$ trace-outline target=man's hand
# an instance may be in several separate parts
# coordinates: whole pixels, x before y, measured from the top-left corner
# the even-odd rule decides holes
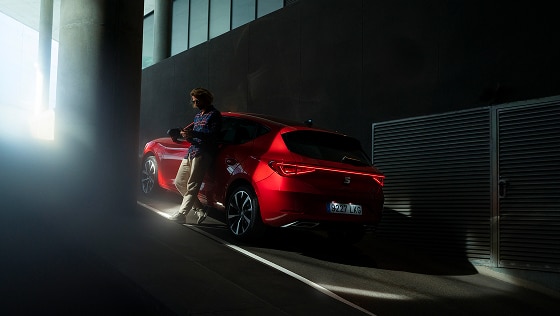
[[[167,133],[171,138],[174,142],[177,142],[177,140],[180,136],[181,132],[180,128],[172,128],[167,131]]]
[[[192,136],[191,137],[192,128],[183,128],[180,133],[183,138],[188,139],[186,138],[191,138]]]

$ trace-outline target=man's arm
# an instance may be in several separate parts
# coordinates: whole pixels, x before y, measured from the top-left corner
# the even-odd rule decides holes
[[[207,125],[208,132],[203,132],[191,130],[187,132],[188,136],[199,139],[203,142],[216,142],[220,134],[221,128],[221,115],[219,112],[215,112],[208,120]]]

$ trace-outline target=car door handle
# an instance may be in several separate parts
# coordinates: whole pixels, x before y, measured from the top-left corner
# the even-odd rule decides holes
[[[226,158],[225,163],[226,161],[226,164],[231,166],[237,164],[237,161],[235,159],[231,158]]]

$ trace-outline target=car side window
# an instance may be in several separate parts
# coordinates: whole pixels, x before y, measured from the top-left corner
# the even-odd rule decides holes
[[[257,123],[242,119],[233,118],[229,117],[224,117],[222,124],[222,139],[224,143],[235,144],[242,144],[250,141],[264,134],[269,130]]]
[[[222,117],[222,125],[220,138],[223,143],[233,143],[233,142],[235,135],[235,130],[233,126],[234,122],[234,119],[226,117]]]

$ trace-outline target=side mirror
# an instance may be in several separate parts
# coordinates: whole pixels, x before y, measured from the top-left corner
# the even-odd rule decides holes
[[[167,131],[167,133],[171,138],[174,142],[178,142],[178,138],[181,137],[180,131],[182,130],[179,128],[172,128]]]

